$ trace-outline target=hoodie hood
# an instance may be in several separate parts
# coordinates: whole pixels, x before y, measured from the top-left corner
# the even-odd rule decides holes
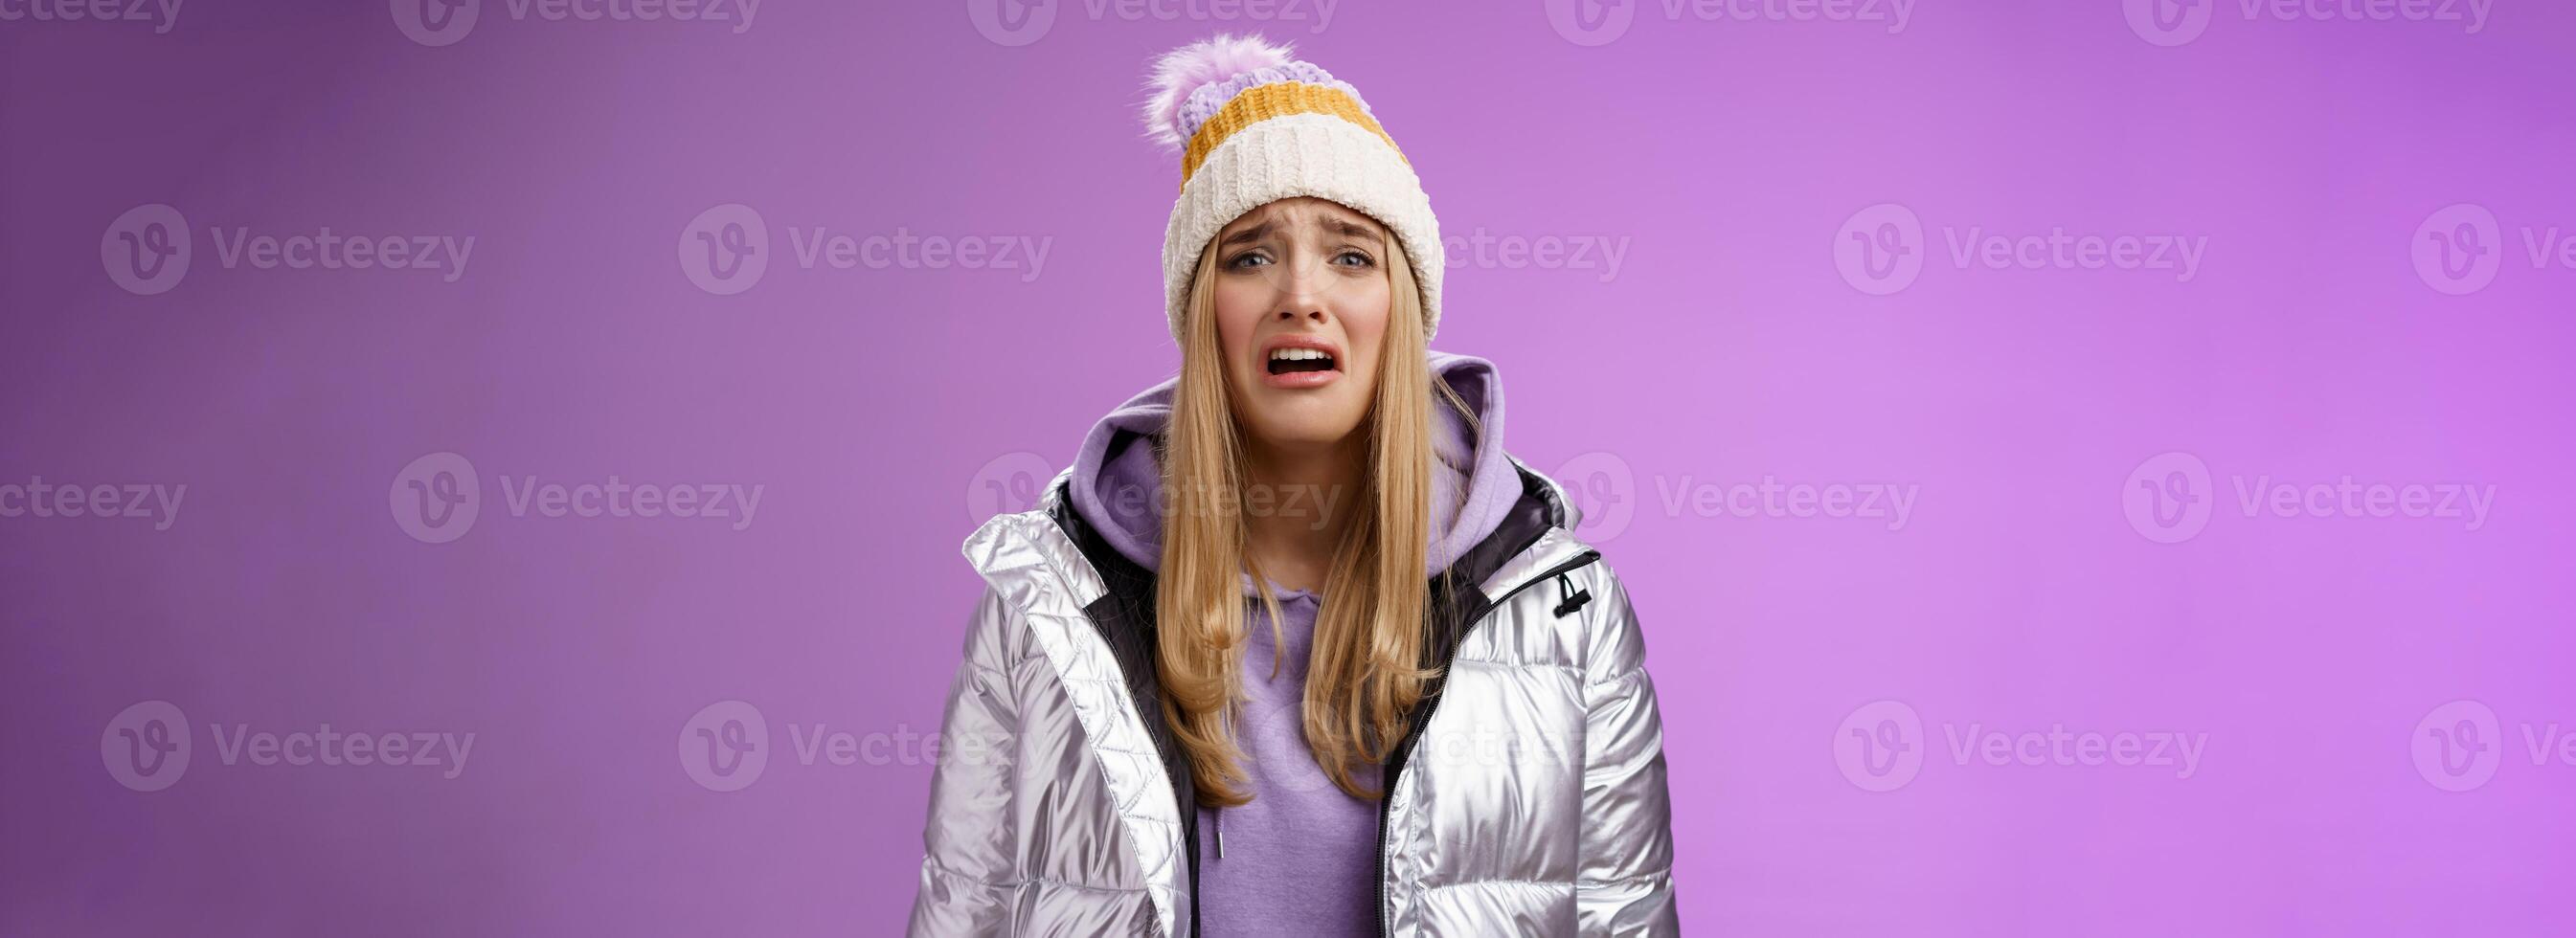
[[[1503,395],[1495,365],[1483,358],[1434,351],[1427,355],[1431,371],[1442,376],[1478,416],[1480,434],[1449,406],[1435,406],[1433,499],[1425,578],[1438,574],[1495,530],[1520,494],[1523,485],[1503,448]],[[1170,422],[1172,396],[1178,380],[1176,375],[1130,398],[1096,423],[1086,437],[1069,476],[1072,507],[1123,556],[1149,571],[1158,569],[1161,543],[1160,472],[1152,444]],[[1253,586],[1247,573],[1243,578],[1247,591]]]

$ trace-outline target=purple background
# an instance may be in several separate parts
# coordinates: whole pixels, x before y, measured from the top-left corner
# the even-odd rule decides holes
[[[2287,17],[2221,0],[2189,37],[2132,27],[2120,0],[1909,4],[1905,27],[1765,14],[1707,20],[1632,0],[1597,34],[1538,4],[1339,4],[1330,23],[1217,21],[1177,5],[1133,21],[1061,0],[1042,32],[979,31],[970,4],[763,3],[753,24],[550,20],[489,0],[460,42],[415,43],[384,4],[191,2],[171,24],[0,20],[0,484],[186,484],[172,520],[0,515],[0,934],[885,934],[912,900],[930,764],[916,755],[801,763],[790,730],[886,740],[935,730],[978,581],[956,549],[980,519],[1068,461],[1090,420],[1178,365],[1160,313],[1157,254],[1178,171],[1133,117],[1148,56],[1219,28],[1260,28],[1360,87],[1423,176],[1447,235],[1626,242],[1617,273],[1455,251],[1438,347],[1496,360],[1509,393],[1509,449],[1580,487],[1645,624],[1666,714],[1682,917],[1693,932],[1777,935],[2566,934],[2576,843],[2576,763],[2530,757],[2525,737],[2573,732],[2569,357],[2576,269],[2529,261],[2524,234],[2576,236],[2576,7],[2498,0],[2486,24]],[[475,236],[465,273],[225,266],[209,229],[286,235]],[[761,485],[755,520],[512,515],[503,488],[537,480]],[[463,769],[223,763],[213,730],[292,731],[477,733]],[[2197,271],[1959,266],[1946,239],[1981,232],[2205,237]],[[1033,238],[1052,245],[1042,270],[798,267],[789,232]],[[2492,485],[2485,520],[2244,512],[2238,485]],[[2206,737],[2196,766],[1989,763],[1954,737],[2069,731]],[[1760,484],[1912,487],[1907,519],[1668,509],[1675,486]],[[756,208],[770,240],[766,273],[736,296],[695,287],[675,250],[701,211],[731,202]],[[121,290],[101,249],[121,214],[159,202],[185,215],[193,265],[165,294]],[[756,706],[770,734],[766,769],[748,788],[712,791],[676,745],[702,708],[730,699]],[[446,544],[408,537],[392,497],[412,461],[438,452],[470,459],[482,501],[474,527]],[[160,699],[185,713],[193,761],[167,790],[129,791],[101,743],[129,705]],[[1919,218],[1919,277],[1884,296],[1839,272],[1847,219],[1882,202]],[[2493,282],[2455,296],[2410,260],[2429,216],[2460,202],[2492,213]],[[2199,461],[2207,527],[2180,541],[2135,501],[2176,451]],[[1920,767],[1895,776],[1848,731],[1895,712]],[[2465,713],[2488,749],[2459,777],[2441,736]]]

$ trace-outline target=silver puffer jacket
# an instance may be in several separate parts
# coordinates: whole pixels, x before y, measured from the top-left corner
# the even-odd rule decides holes
[[[1677,935],[1667,788],[1660,719],[1637,620],[1623,586],[1597,552],[1569,534],[1580,518],[1562,488],[1514,459],[1523,494],[1497,530],[1450,567],[1459,589],[1432,591],[1433,661],[1447,664],[1445,681],[1412,712],[1412,730],[1386,763],[1377,870],[1380,904],[1380,932],[1400,936]],[[923,867],[909,929],[912,935],[1196,935],[1197,811],[1183,752],[1163,721],[1154,680],[1153,575],[1118,553],[1070,505],[1067,470],[1031,511],[994,517],[965,541],[964,552],[989,583],[973,617],[944,717],[945,745],[931,791]]]

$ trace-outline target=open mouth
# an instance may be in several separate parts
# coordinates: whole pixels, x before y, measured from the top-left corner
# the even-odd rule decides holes
[[[1336,370],[1336,363],[1332,355],[1319,349],[1290,347],[1273,349],[1267,362],[1268,373],[1275,375]]]

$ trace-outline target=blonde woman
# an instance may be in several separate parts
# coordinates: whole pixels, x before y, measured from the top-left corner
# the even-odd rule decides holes
[[[986,581],[945,711],[913,935],[1660,935],[1677,933],[1661,723],[1630,598],[1600,554],[1570,535],[1579,518],[1563,490],[1502,450],[1503,389],[1490,361],[1428,351],[1439,321],[1442,242],[1416,175],[1353,87],[1257,38],[1220,36],[1161,57],[1146,112],[1152,136],[1182,149],[1183,184],[1164,243],[1169,325],[1183,353],[1180,373],[1107,414],[1034,510],[992,518],[963,547]]]

